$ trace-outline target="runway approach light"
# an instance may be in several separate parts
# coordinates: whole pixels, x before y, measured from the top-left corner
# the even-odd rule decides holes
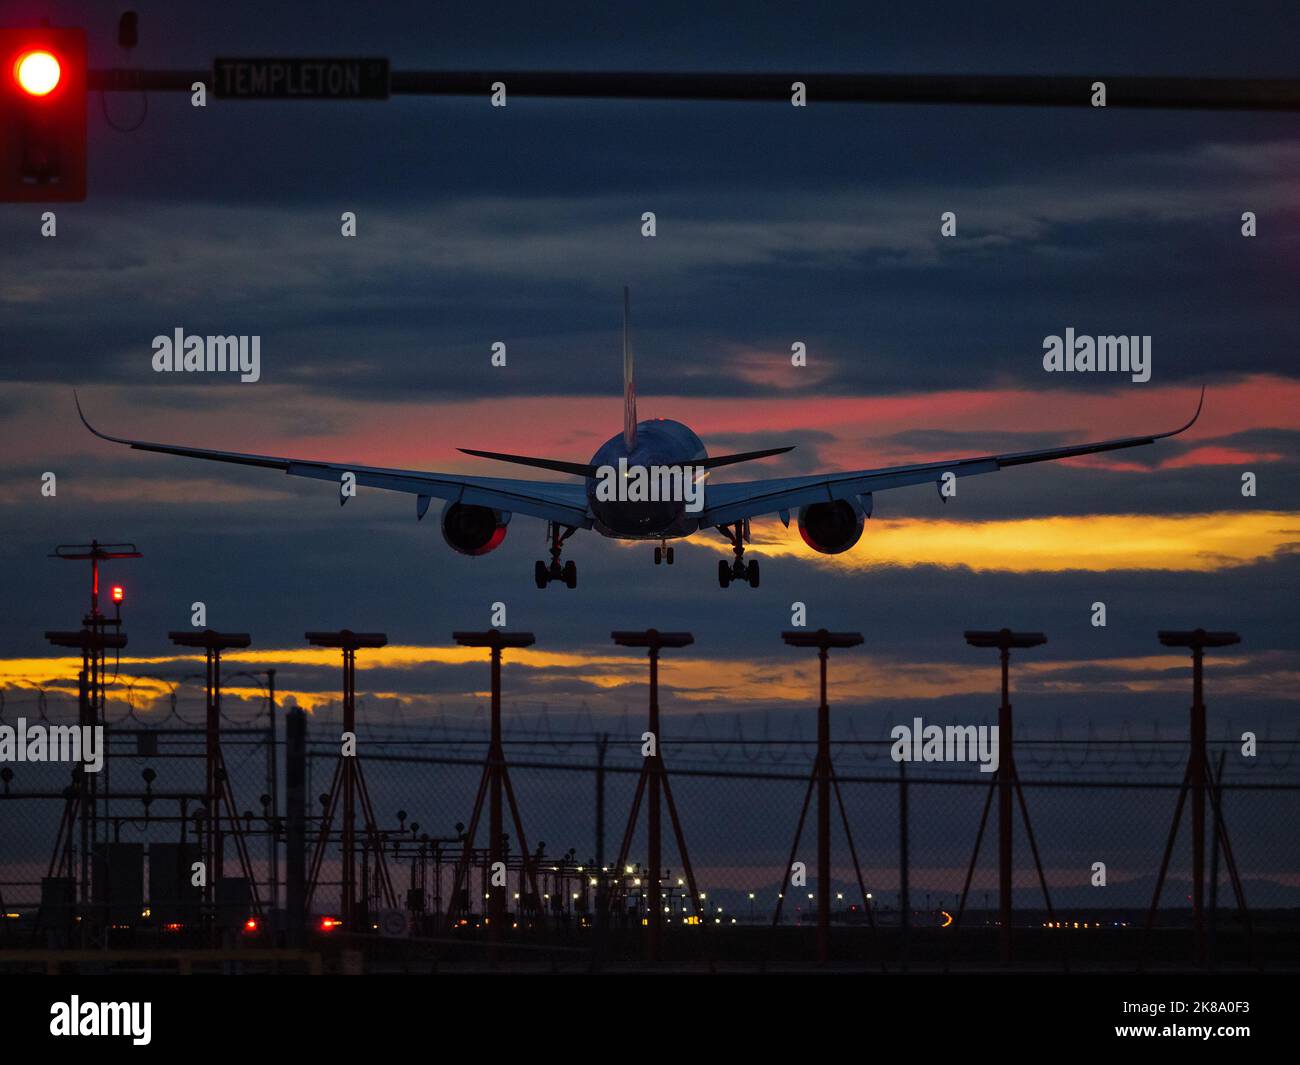
[[[29,27],[0,29],[0,202],[74,202],[86,199],[86,107],[87,85],[86,43],[84,29]]]

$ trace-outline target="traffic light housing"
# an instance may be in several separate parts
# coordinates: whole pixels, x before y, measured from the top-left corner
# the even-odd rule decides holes
[[[86,115],[87,81],[86,41],[84,29],[38,27],[0,29],[0,202],[77,202],[86,197]]]

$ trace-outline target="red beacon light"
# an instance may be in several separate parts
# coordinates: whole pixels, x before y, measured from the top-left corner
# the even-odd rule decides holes
[[[124,588],[120,585],[113,585],[111,589],[111,597],[113,602],[119,604],[124,601]]]
[[[246,934],[256,934],[260,929],[260,921],[255,917],[249,917],[244,923],[243,929]]]
[[[62,67],[58,58],[51,52],[39,49],[25,52],[17,58],[13,68],[15,80],[24,93],[34,97],[46,97],[57,88],[62,78]]]

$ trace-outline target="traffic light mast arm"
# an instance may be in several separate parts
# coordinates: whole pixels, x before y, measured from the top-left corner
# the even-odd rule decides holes
[[[494,82],[503,82],[512,96],[579,98],[745,101],[789,101],[793,82],[805,83],[810,99],[819,102],[964,104],[1018,106],[1091,106],[1094,82],[1105,83],[1107,107],[1162,109],[1300,111],[1300,79],[1246,79],[1088,75],[1067,76],[878,74],[798,72],[751,73],[583,72],[525,70],[392,71],[389,86],[392,95],[488,95]],[[107,91],[191,91],[195,82],[213,83],[211,70],[141,70],[116,68],[88,71],[88,88]]]

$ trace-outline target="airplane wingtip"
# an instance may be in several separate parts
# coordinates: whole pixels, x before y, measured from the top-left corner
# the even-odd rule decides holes
[[[1206,391],[1206,385],[1202,384],[1197,407],[1191,419],[1185,428],[1189,428],[1196,423],[1202,412]]]
[[[117,442],[114,438],[110,437],[99,431],[88,421],[80,404],[77,391],[74,387],[74,402],[80,419],[85,427],[94,435],[102,439]]]
[[[76,388],[73,388],[74,398],[74,402],[79,417],[85,427],[93,432],[93,427],[91,427],[85,416],[84,412],[80,405],[79,399],[79,395]]]
[[[1200,393],[1196,410],[1189,421],[1181,427],[1163,435],[1168,436],[1172,436],[1180,434],[1191,428],[1200,418],[1203,408],[1206,391],[1206,387],[1203,383]]]

